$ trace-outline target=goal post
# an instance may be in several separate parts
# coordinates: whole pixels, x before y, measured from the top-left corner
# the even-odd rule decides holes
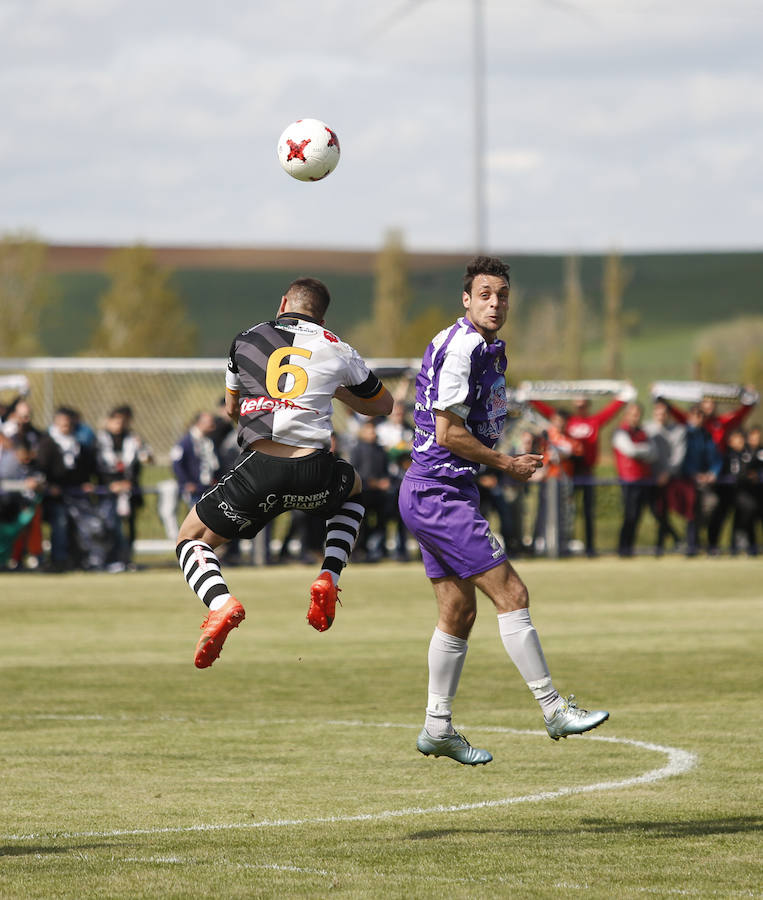
[[[0,398],[6,403],[19,394],[26,396],[32,408],[34,425],[45,429],[51,422],[55,409],[60,406],[70,407],[79,412],[83,420],[93,428],[100,427],[109,411],[116,406],[129,405],[134,413],[133,428],[149,446],[158,465],[169,465],[171,449],[187,430],[198,411],[217,411],[224,395],[226,360],[214,358],[34,358],[0,359]],[[401,359],[368,359],[368,364],[387,384],[393,394],[400,390],[403,397],[412,395],[412,380],[421,360]],[[342,430],[347,413],[343,404],[337,403],[335,420],[338,430]]]

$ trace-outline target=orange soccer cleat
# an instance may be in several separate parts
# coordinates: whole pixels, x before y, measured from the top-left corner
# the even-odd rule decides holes
[[[335,616],[335,606],[337,602],[341,603],[338,598],[339,589],[333,582],[328,572],[322,572],[310,587],[311,601],[306,618],[310,625],[321,633],[331,627]]]
[[[220,609],[210,612],[200,627],[203,633],[197,644],[194,661],[197,668],[205,668],[211,666],[220,654],[224,642],[229,632],[234,628],[238,627],[245,617],[244,607],[232,596]]]

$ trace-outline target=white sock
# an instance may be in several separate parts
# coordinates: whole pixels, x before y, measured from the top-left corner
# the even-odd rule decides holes
[[[177,546],[176,551],[180,567],[186,580],[191,588],[208,607],[213,611],[223,606],[232,597],[222,576],[219,561],[211,546],[201,540],[184,540]]]
[[[546,719],[550,719],[558,707],[561,699],[553,684],[541,646],[537,632],[533,625],[527,607],[498,615],[499,631],[505,649],[541,707]]]
[[[429,677],[425,728],[432,737],[442,737],[453,732],[451,720],[452,714],[452,702],[456,694],[468,647],[467,641],[435,628],[430,642],[428,655]]]

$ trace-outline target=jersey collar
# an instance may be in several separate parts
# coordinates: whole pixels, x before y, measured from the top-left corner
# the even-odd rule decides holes
[[[276,317],[276,323],[284,322],[291,320],[297,320],[306,321],[315,324],[320,324],[320,321],[312,317],[305,314],[295,313],[284,313]]]

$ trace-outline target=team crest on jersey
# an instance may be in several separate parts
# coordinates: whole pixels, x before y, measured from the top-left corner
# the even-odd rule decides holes
[[[335,343],[339,343],[339,338],[335,335],[329,331],[324,329],[323,334],[324,338],[330,342]]]

